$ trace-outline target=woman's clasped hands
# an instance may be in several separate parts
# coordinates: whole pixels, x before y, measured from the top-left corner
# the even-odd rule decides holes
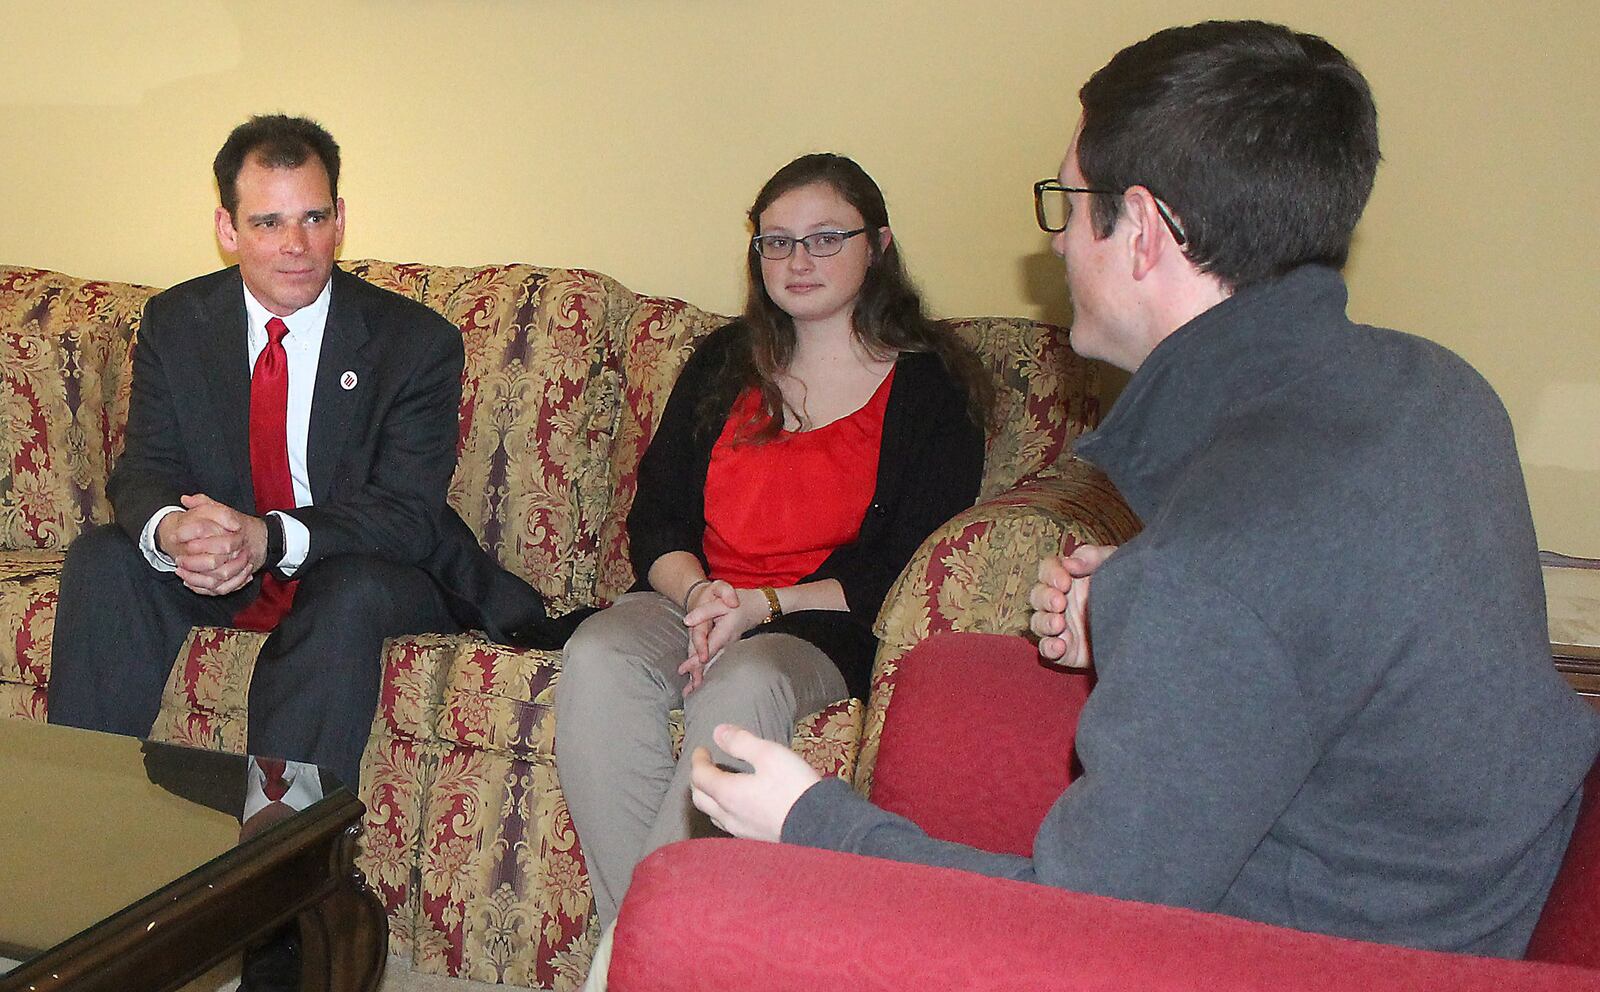
[[[684,622],[691,632],[689,656],[677,670],[689,680],[683,691],[686,697],[702,683],[706,671],[727,645],[737,640],[747,631],[769,619],[772,610],[762,592],[753,588],[737,589],[729,582],[719,579],[704,583],[693,589],[685,606],[687,610]]]

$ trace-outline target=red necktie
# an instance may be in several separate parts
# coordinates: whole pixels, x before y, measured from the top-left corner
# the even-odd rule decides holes
[[[288,790],[289,786],[283,776],[286,769],[286,764],[282,759],[264,758],[257,758],[256,761],[263,774],[263,790],[266,797],[269,801],[274,802],[281,800]]]
[[[282,342],[289,330],[280,318],[272,317],[266,324],[268,339],[254,366],[250,397],[250,450],[256,514],[264,516],[268,511],[294,509],[295,502],[288,458],[286,419],[288,388],[288,362]],[[279,580],[269,572],[263,576],[261,595],[233,618],[235,626],[249,630],[267,631],[273,630],[292,605],[296,582]],[[269,570],[277,562],[267,562]]]

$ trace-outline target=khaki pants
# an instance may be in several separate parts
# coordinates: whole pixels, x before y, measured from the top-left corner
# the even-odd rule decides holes
[[[561,787],[582,846],[600,922],[611,925],[636,863],[651,851],[675,841],[717,832],[690,802],[690,756],[696,747],[707,746],[718,763],[745,768],[712,745],[711,734],[719,723],[735,723],[768,740],[789,744],[796,719],[849,695],[837,667],[815,645],[787,634],[762,634],[731,643],[710,666],[700,687],[686,698],[681,693],[687,680],[676,671],[690,652],[683,610],[663,595],[647,592],[628,594],[580,625],[569,640],[556,690],[556,761]],[[682,705],[685,734],[680,757],[673,756],[667,714]]]

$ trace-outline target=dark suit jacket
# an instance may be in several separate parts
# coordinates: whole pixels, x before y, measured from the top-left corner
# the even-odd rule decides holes
[[[364,554],[422,567],[439,582],[463,626],[487,629],[493,636],[544,615],[537,592],[493,562],[444,499],[455,465],[463,355],[460,331],[434,311],[336,269],[313,395],[306,457],[313,505],[286,511],[307,527],[311,544],[301,574],[333,555]],[[243,282],[236,267],[185,282],[148,301],[134,351],[132,388],[125,446],[107,485],[116,520],[135,540],[153,513],[197,491],[244,512],[256,514],[249,453],[250,378]],[[356,377],[353,389],[340,385],[347,371]]]

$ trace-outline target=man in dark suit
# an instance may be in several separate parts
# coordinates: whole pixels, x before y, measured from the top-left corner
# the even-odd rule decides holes
[[[71,546],[62,576],[49,698],[51,722],[138,736],[149,732],[168,673],[191,625],[221,625],[271,631],[258,657],[249,694],[249,751],[318,763],[354,787],[378,695],[382,641],[399,634],[483,627],[495,638],[544,617],[534,589],[495,565],[445,499],[455,463],[463,347],[459,330],[430,309],[334,269],[346,215],[337,191],[340,153],[330,134],[309,119],[255,117],[232,132],[214,163],[221,203],[214,216],[218,241],[240,264],[171,288],[148,303],[135,346],[126,447],[108,483],[115,523],[87,532]]]

